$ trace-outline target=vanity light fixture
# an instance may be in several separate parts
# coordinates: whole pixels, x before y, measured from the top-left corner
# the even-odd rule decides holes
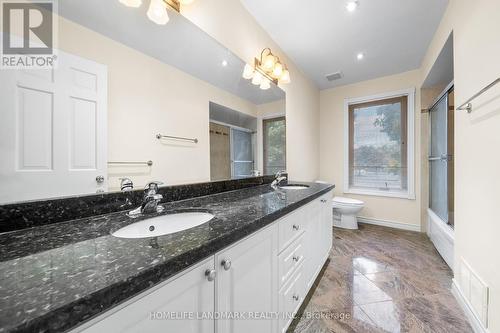
[[[186,5],[191,3],[195,0],[150,0],[150,4],[147,13],[148,18],[152,21],[160,25],[164,25],[168,23],[169,19],[167,8],[180,12],[180,5]],[[120,0],[118,1],[126,6],[137,8],[142,5],[142,0]]]
[[[346,5],[346,9],[350,12],[354,12],[357,8],[359,4],[357,0],[351,0],[353,1],[348,1]]]
[[[141,6],[142,4],[142,0],[119,0],[120,2],[121,3],[125,5],[125,6],[132,7],[136,8]]]
[[[266,48],[261,52],[260,59],[255,58],[254,62],[254,66],[247,64],[245,65],[242,76],[246,79],[251,80],[253,85],[260,85],[260,89],[266,90],[270,88],[270,83],[272,82],[276,84],[281,83],[291,83],[290,74],[286,65],[281,62],[279,58],[273,54],[270,48]]]
[[[260,89],[265,90],[270,89],[270,80],[265,77],[263,77],[263,78],[260,85]]]

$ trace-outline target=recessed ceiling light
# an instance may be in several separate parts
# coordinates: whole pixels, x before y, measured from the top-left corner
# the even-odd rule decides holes
[[[357,57],[358,60],[362,60],[364,58],[364,54],[362,53],[358,53],[356,57]]]
[[[346,9],[350,12],[352,12],[356,10],[358,6],[358,1],[348,1],[346,5]]]
[[[222,62],[222,66],[225,67],[229,64],[228,63],[227,60],[223,60]]]

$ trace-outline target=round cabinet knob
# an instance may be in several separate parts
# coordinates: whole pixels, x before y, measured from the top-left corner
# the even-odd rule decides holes
[[[295,301],[299,301],[300,297],[297,295],[293,295],[293,300]]]
[[[205,271],[205,275],[208,281],[214,281],[216,276],[216,271],[212,269],[208,269]]]
[[[325,199],[321,199],[322,204],[323,203],[326,203],[328,201]]]
[[[104,176],[100,175],[95,178],[97,183],[103,183],[105,179]]]
[[[227,259],[225,259],[221,261],[221,265],[224,269],[224,270],[228,271],[231,267],[231,260]]]
[[[296,262],[298,262],[300,260],[300,256],[293,256],[293,260]]]
[[[300,228],[300,226],[296,224],[294,224],[293,227],[294,230],[298,231]]]

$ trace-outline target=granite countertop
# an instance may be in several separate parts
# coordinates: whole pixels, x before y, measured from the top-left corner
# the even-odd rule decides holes
[[[163,204],[165,211],[161,213],[133,219],[127,216],[125,211],[42,226],[0,234],[0,332],[59,332],[68,330],[155,285],[274,221],[280,217],[330,191],[335,186],[327,184],[303,183],[309,185],[307,189],[274,191],[268,184],[249,188]],[[122,239],[109,235],[113,231],[130,224],[147,218],[180,211],[208,211],[216,217],[210,221],[197,227],[173,234],[159,237],[136,239]]]

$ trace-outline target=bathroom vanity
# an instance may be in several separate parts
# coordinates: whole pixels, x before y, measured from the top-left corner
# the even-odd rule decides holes
[[[141,332],[285,332],[327,259],[332,243],[332,216],[331,201],[333,185],[305,183],[306,187],[272,189],[268,182],[258,185],[202,196],[197,195],[181,200],[162,202],[163,212],[135,218],[127,216],[127,211],[114,212],[0,234],[0,250],[4,259],[0,264],[2,280],[0,295],[3,305],[0,313],[1,331]],[[149,218],[180,212],[205,212],[215,217],[199,226],[163,236],[138,238],[119,238],[110,234],[122,228]],[[197,188],[217,187],[217,183],[208,183]],[[59,211],[58,203],[49,203]],[[174,187],[162,191],[176,191]]]

